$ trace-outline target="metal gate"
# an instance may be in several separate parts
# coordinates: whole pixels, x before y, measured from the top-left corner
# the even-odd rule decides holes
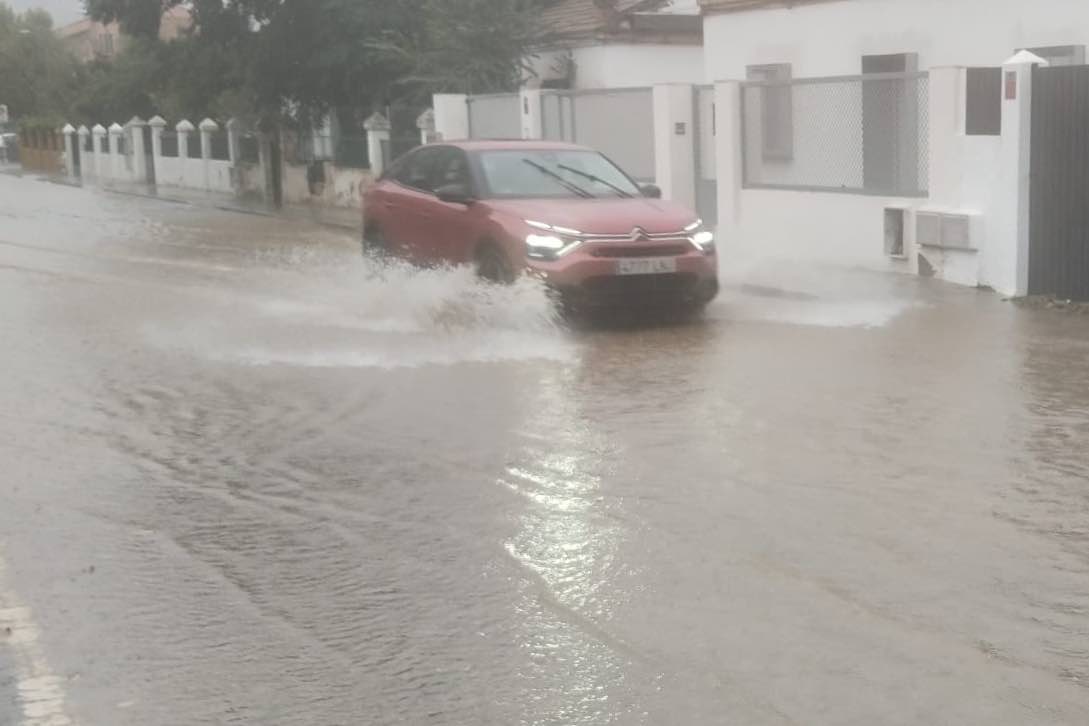
[[[521,107],[520,94],[516,93],[495,94],[470,96],[467,99],[468,109],[469,135],[470,139],[521,139]]]
[[[1089,66],[1036,67],[1033,72],[1032,95],[1030,223],[1029,228],[1028,292],[1084,301],[1089,299]]]
[[[700,86],[695,89],[694,100],[694,127],[693,131],[695,143],[695,201],[697,212],[707,225],[713,227],[718,222],[717,203],[716,124],[715,91],[714,86]]]
[[[624,88],[620,89],[572,91],[550,91],[542,94],[542,128],[544,139],[568,141],[594,148],[609,157],[634,178],[640,181],[654,181],[655,175],[653,93],[651,88]]]

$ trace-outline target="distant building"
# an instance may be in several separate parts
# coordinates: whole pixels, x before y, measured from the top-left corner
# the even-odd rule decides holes
[[[85,18],[57,29],[56,33],[72,54],[85,63],[98,59],[112,59],[122,51],[128,39],[122,32],[118,23],[104,24]],[[176,39],[192,26],[192,17],[190,12],[186,7],[178,6],[167,11],[163,16],[160,28],[160,40],[167,41]]]
[[[701,82],[703,77],[702,20],[696,0],[561,0],[543,11],[540,18],[541,42],[531,59],[533,76],[528,82],[529,86],[583,89],[627,87],[672,82]]]

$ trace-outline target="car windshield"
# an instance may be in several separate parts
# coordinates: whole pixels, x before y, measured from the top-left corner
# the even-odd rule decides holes
[[[627,197],[640,195],[639,189],[623,172],[604,156],[594,151],[572,149],[510,149],[479,152],[479,160],[488,194],[492,197],[505,198]]]

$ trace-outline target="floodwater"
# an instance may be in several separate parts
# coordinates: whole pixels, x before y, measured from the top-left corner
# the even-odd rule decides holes
[[[210,724],[883,724],[1087,724],[1089,711],[1089,316],[1016,307],[993,294],[910,278],[735,260],[726,243],[726,290],[701,323],[643,328],[570,328],[555,319],[542,292],[530,284],[484,290],[466,272],[367,267],[351,234],[301,223],[179,206],[0,176],[0,724],[19,726],[126,726]]]

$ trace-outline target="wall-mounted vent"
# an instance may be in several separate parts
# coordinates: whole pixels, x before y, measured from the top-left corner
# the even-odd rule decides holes
[[[971,230],[971,219],[968,215],[951,214],[941,216],[941,245],[947,247],[969,249],[973,248]]]
[[[931,210],[918,210],[915,215],[916,227],[915,240],[921,246],[974,251],[978,249],[982,231],[981,226],[981,218],[978,214],[970,212],[942,212]]]
[[[933,212],[920,212],[916,213],[916,240],[920,245],[927,246],[941,246],[941,215]]]

